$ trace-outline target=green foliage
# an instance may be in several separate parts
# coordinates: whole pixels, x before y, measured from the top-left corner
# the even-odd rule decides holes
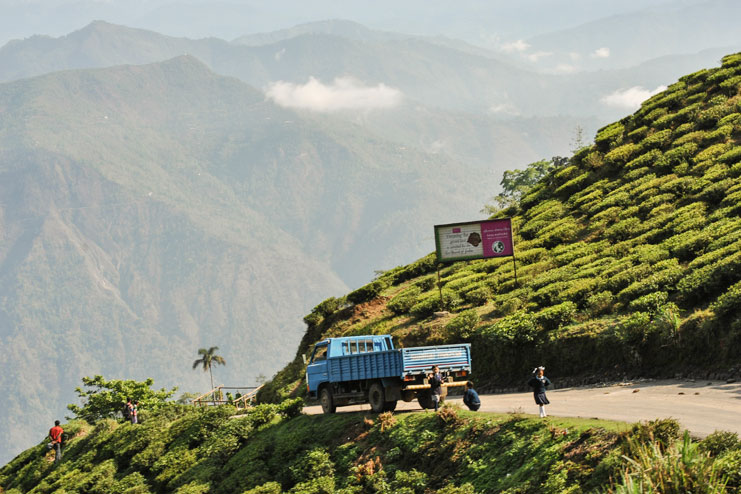
[[[301,415],[304,405],[304,401],[302,398],[286,399],[280,403],[277,408],[277,412],[283,417],[287,419],[290,419]]]
[[[664,450],[676,442],[680,434],[680,425],[676,420],[670,419],[658,419],[634,424],[631,429],[631,433],[636,442],[644,444],[655,444]]]
[[[475,309],[470,309],[460,313],[448,323],[446,324],[445,329],[451,333],[456,339],[466,339],[470,338],[479,322],[479,315]]]
[[[354,304],[359,304],[367,302],[377,297],[388,285],[382,280],[376,280],[359,288],[354,291],[349,293],[346,297],[348,301]]]
[[[150,378],[142,382],[131,380],[106,380],[100,375],[96,375],[92,378],[88,377],[82,377],[83,384],[87,389],[78,387],[75,391],[82,402],[82,406],[75,404],[70,404],[66,407],[78,418],[93,423],[105,418],[121,418],[121,411],[128,398],[139,401],[139,407],[143,410],[154,411],[164,406],[166,402],[176,391],[176,387],[168,391],[164,387],[158,391],[151,388],[155,381]]]
[[[711,456],[715,457],[720,456],[729,451],[737,450],[741,450],[741,443],[736,433],[728,431],[715,431],[700,442],[699,447],[701,451],[709,453]]]
[[[557,305],[543,309],[535,314],[534,317],[536,323],[545,330],[554,330],[559,328],[572,322],[577,311],[577,305],[571,301],[567,301]]]
[[[422,298],[409,310],[410,314],[416,317],[426,317],[432,315],[434,312],[444,310],[455,310],[462,302],[462,298],[455,292],[447,288],[442,288],[442,302],[439,293],[437,290]]]
[[[490,340],[497,341],[501,340],[519,343],[524,343],[533,341],[537,335],[538,331],[535,319],[532,315],[524,311],[518,311],[501,319],[492,325],[482,328],[479,332],[482,337]]]
[[[599,130],[595,138],[595,143],[599,148],[604,149],[613,145],[619,145],[622,141],[623,134],[625,129],[623,125],[619,122],[607,126]]]
[[[411,286],[398,294],[391,299],[387,305],[387,308],[396,314],[402,314],[406,313],[418,302],[418,298],[422,291],[421,287],[415,286]]]
[[[659,492],[665,494],[684,494],[690,492],[695,493],[724,494],[726,480],[723,478],[718,464],[700,450],[696,444],[691,442],[689,435],[686,431],[682,442],[673,444],[668,448],[664,448],[657,444],[636,444],[634,448],[634,457],[629,459],[629,463],[622,473],[622,482],[611,491],[617,493]]]
[[[521,199],[533,190],[534,185],[538,183],[551,173],[566,164],[565,158],[555,157],[550,160],[542,160],[528,164],[524,169],[508,170],[504,171],[501,183],[502,192],[494,198],[496,205],[488,205],[484,207],[484,211],[490,214],[494,214],[499,211],[518,203]]]

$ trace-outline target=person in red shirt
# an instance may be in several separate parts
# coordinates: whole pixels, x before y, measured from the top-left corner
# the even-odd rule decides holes
[[[62,460],[62,453],[61,449],[63,429],[60,426],[60,421],[56,419],[54,427],[49,430],[49,438],[51,439],[51,443],[47,444],[47,449],[55,448],[55,464]]]

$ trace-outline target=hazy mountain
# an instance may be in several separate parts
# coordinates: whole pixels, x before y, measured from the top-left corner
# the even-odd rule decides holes
[[[347,289],[336,273],[351,285],[371,275],[373,269],[391,267],[429,250],[431,224],[477,216],[481,204],[470,197],[487,197],[496,184],[494,172],[484,163],[462,163],[441,149],[428,150],[375,134],[349,116],[322,116],[280,108],[240,81],[215,75],[192,56],[151,65],[65,71],[0,85],[0,335],[4,346],[2,387],[10,392],[0,409],[9,418],[1,432],[4,444],[20,448],[73,398],[69,393],[82,375],[99,374],[140,378],[153,375],[159,384],[201,390],[206,384],[202,374],[189,370],[198,346],[219,345],[229,365],[218,370],[217,381],[250,384],[258,372],[270,374],[288,359],[302,329],[301,316],[317,301]],[[536,157],[537,153],[528,147],[518,157]]]
[[[741,32],[738,28],[738,23],[741,18],[741,3],[734,0],[706,0],[701,2],[675,2],[670,4],[652,5],[647,8],[594,20],[571,28],[540,35],[526,40],[530,46],[527,53],[542,53],[543,57],[538,57],[534,65],[553,68],[560,64],[585,69],[613,69],[630,67],[654,58],[685,53],[691,53],[710,48],[725,48],[725,53],[741,48]]]
[[[463,3],[453,3],[437,0],[411,0],[401,3],[387,0],[370,3],[358,0],[339,2],[331,0],[316,0],[309,3],[297,0],[284,0],[268,2],[257,0],[125,0],[3,0],[0,21],[0,44],[12,38],[22,38],[37,33],[59,36],[96,19],[148,29],[172,35],[195,38],[215,36],[229,40],[250,33],[268,32],[307,22],[338,18],[347,19],[382,30],[461,39],[473,44],[494,48],[513,38],[525,39],[549,32],[561,30],[609,16],[626,13],[645,8],[645,0],[629,0],[598,2],[591,0],[534,0],[524,4],[497,0],[476,0]],[[654,0],[653,5],[682,5],[698,3],[702,0]]]
[[[447,38],[426,38],[375,31],[344,21],[329,21],[299,26],[293,29],[253,38],[250,42],[269,42],[255,47],[212,38],[197,40],[169,37],[143,30],[114,25],[98,21],[64,37],[52,38],[38,36],[10,43],[0,49],[0,80],[13,80],[58,70],[156,62],[184,54],[191,54],[204,62],[217,73],[234,76],[258,88],[266,88],[278,81],[305,85],[312,77],[324,84],[331,84],[335,79],[349,76],[367,85],[383,84],[400,90],[407,98],[433,108],[504,118],[572,115],[582,119],[595,118],[602,123],[618,117],[635,106],[609,106],[603,99],[616,91],[637,87],[650,91],[673,80],[693,67],[715,65],[726,48],[661,58],[638,66],[614,71],[542,74],[521,68],[487,52]]]
[[[372,30],[356,22],[340,19],[300,24],[290,28],[269,32],[244,35],[233,40],[234,43],[252,46],[259,46],[274,43],[307,34],[327,34],[349,39],[361,41],[378,41],[404,39],[412,36],[399,33]]]

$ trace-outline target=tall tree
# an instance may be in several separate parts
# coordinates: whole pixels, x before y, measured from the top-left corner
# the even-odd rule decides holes
[[[193,362],[193,369],[195,369],[201,364],[205,373],[207,369],[209,371],[211,382],[211,389],[214,389],[214,384],[212,372],[212,366],[215,364],[226,365],[225,359],[215,353],[219,348],[215,346],[208,349],[202,348],[198,350],[198,354],[203,357]]]

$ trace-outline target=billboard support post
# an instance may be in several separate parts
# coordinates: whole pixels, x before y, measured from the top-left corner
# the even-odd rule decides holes
[[[438,263],[437,266],[437,285],[439,290],[440,300],[440,306],[442,311],[446,310],[446,305],[443,296],[442,292],[442,288],[440,272],[442,265],[442,263]]]

